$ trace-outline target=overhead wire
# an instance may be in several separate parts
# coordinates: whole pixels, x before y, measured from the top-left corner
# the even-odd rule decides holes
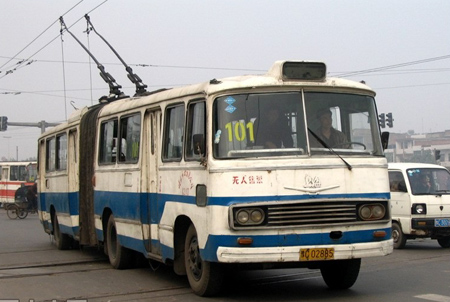
[[[335,75],[335,77],[346,77],[365,74],[375,72],[398,68],[408,66],[426,63],[441,60],[450,59],[450,55],[445,55],[443,56],[435,57],[431,58],[414,61],[397,64],[380,67],[363,70],[345,73]]]
[[[56,20],[40,34],[35,38],[20,51],[8,61],[1,66],[0,65],[0,70],[7,64],[13,60],[21,53],[48,30],[57,22],[59,22],[59,18]],[[19,63],[28,61],[33,57],[44,49],[59,37],[61,35],[57,35],[42,47],[35,52],[31,55],[27,59],[20,62]],[[61,16],[63,16],[70,12],[72,10],[82,2],[85,0],[81,0],[66,12]],[[104,1],[89,11],[88,13],[90,13],[98,8],[108,1],[109,0],[104,0]],[[0,77],[0,79],[4,78],[4,77],[12,72],[11,70],[7,70],[4,75]],[[70,26],[68,28],[72,27],[82,19],[85,17],[80,17],[79,19]]]

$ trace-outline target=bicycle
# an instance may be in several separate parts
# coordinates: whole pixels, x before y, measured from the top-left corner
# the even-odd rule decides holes
[[[25,219],[28,215],[30,213],[35,214],[33,213],[37,213],[37,209],[33,208],[34,207],[29,208],[29,202],[27,201],[17,201],[13,204],[8,205],[6,209],[7,211],[7,216],[11,219],[17,219],[17,218],[21,219]]]

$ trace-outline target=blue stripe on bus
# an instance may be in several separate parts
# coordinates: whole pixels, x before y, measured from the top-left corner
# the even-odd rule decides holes
[[[164,212],[166,202],[177,202],[187,204],[195,204],[195,197],[170,194],[94,191],[94,213],[101,216],[106,207],[111,209],[115,217],[145,224],[159,224]],[[345,232],[343,238],[337,241],[330,239],[328,234],[306,234],[302,235],[296,234],[287,235],[253,236],[254,242],[253,246],[259,247],[328,244],[343,244],[359,242],[372,242],[376,240],[372,236],[373,231],[356,231],[354,232]],[[389,199],[389,192],[384,193],[346,194],[297,195],[279,196],[248,196],[208,197],[208,205],[227,206],[233,204],[272,201],[301,200],[316,199],[356,199],[360,198],[369,199]],[[49,212],[49,205],[54,205],[57,212],[66,213],[72,215],[78,215],[79,211],[78,204],[79,193],[41,193],[39,201],[42,209]],[[202,252],[202,256],[209,261],[217,261],[216,250],[218,246],[238,247],[236,241],[239,236],[218,236],[210,235],[206,248]],[[124,236],[120,236],[120,242],[127,247],[145,253],[145,241]],[[173,259],[173,248],[163,245],[158,241],[152,240],[152,246],[161,252],[164,259]],[[61,231],[71,235],[78,234],[79,226],[72,226],[72,228],[61,227]],[[99,240],[103,239],[102,230],[96,229]],[[386,231],[391,236],[389,227]]]

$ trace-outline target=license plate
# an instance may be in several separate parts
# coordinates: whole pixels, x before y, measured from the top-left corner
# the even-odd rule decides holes
[[[325,260],[329,260],[334,259],[334,248],[308,248],[306,249],[301,249],[300,252],[300,261],[312,261]]]
[[[450,227],[450,219],[446,218],[444,219],[435,219],[434,224],[435,227]]]

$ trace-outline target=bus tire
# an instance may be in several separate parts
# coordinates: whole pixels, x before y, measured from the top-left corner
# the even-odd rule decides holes
[[[350,288],[356,281],[359,274],[360,267],[361,263],[361,259],[359,257],[358,259],[336,260],[324,263],[320,269],[323,279],[327,285],[331,289],[337,289],[341,290]]]
[[[448,237],[446,237],[437,239],[437,240],[439,244],[442,248],[450,248],[450,236]]]
[[[66,234],[62,233],[61,233],[59,224],[58,219],[56,214],[55,212],[53,219],[53,233],[55,241],[56,247],[60,250],[67,250],[71,248],[72,244],[72,240],[70,236]]]
[[[402,249],[405,247],[407,238],[406,237],[404,233],[402,231],[401,227],[397,222],[393,222],[392,225],[392,236],[394,244],[394,248],[397,249]]]
[[[201,258],[197,235],[195,227],[191,224],[186,234],[185,247],[185,263],[188,280],[191,287],[195,294],[199,296],[213,296],[219,293],[222,287],[224,273],[220,264],[206,261]]]
[[[114,217],[112,213],[108,220],[106,238],[107,250],[110,263],[115,269],[126,269],[131,267],[132,254],[130,250],[122,246],[121,245],[118,239],[116,226]]]

